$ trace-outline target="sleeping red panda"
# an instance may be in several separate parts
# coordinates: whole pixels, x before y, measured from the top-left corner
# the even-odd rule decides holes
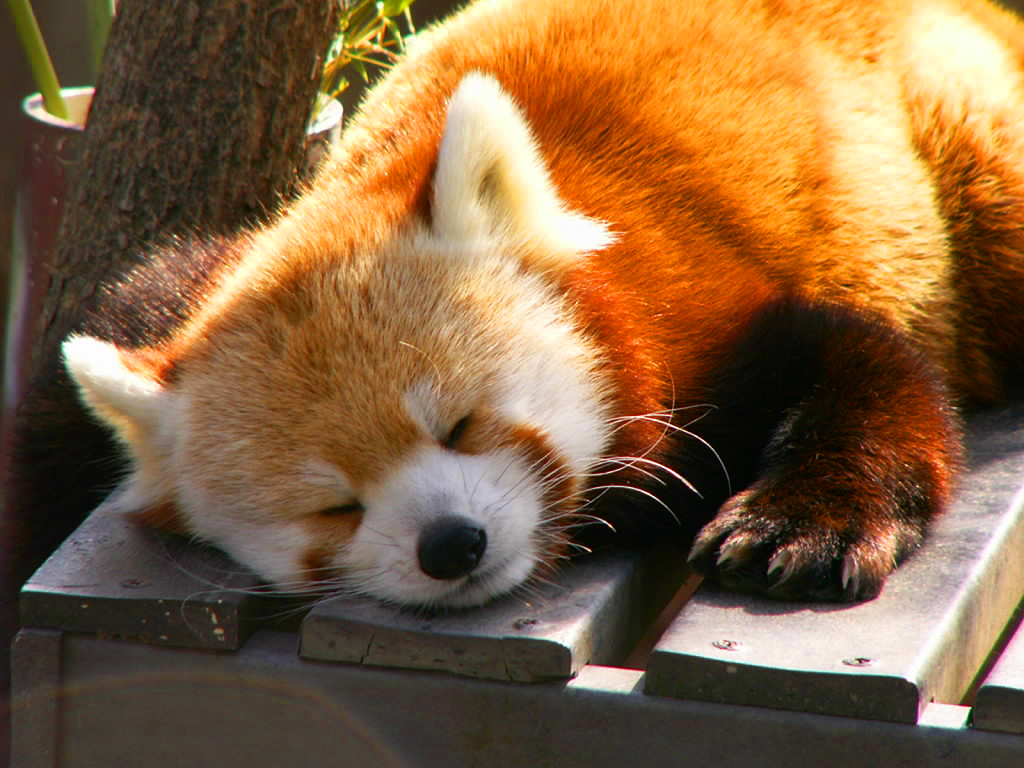
[[[82,398],[40,395],[25,411],[16,497],[40,519],[57,508],[84,512],[116,484],[105,505],[213,543],[284,591],[348,590],[405,606],[470,606],[515,590],[556,566],[601,521],[629,537],[675,528],[697,534],[688,556],[699,569],[732,587],[784,598],[852,601],[873,597],[950,497],[959,454],[958,403],[1004,399],[1019,378],[1024,341],[1024,27],[983,0],[752,0],[554,3],[491,0],[477,3],[429,33],[371,95],[307,193],[271,223],[229,242],[191,243],[161,253],[108,289],[63,346],[63,362]],[[112,443],[89,416],[113,432],[122,461],[110,463]]]

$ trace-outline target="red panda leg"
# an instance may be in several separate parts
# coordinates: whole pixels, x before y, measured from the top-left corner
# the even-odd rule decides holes
[[[938,205],[947,224],[954,265],[954,285],[957,310],[959,372],[953,372],[953,385],[978,401],[996,401],[1006,396],[1008,379],[1020,385],[1024,371],[1024,212],[1024,95],[1020,87],[1024,57],[1024,39],[1011,28],[1004,30],[1011,55],[1005,55],[968,26],[959,31],[964,37],[957,51],[935,65],[912,67],[904,81],[911,112],[915,143],[923,159],[931,166]]]
[[[747,488],[728,499],[697,537],[691,553],[691,562],[729,587],[788,599],[859,600],[875,596],[899,560],[918,545],[928,522],[946,503],[959,453],[958,420],[932,363],[899,331],[877,320],[837,307],[790,300],[762,312],[714,383],[719,424],[704,435],[720,452],[735,480],[754,478]]]

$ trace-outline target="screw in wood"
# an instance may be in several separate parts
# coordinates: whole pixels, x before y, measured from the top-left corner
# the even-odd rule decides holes
[[[866,657],[854,657],[850,658],[842,659],[842,663],[847,666],[864,668],[862,667],[869,667],[875,663],[875,659]]]
[[[743,644],[735,640],[725,639],[719,639],[712,642],[713,646],[721,650],[732,651],[739,651]]]

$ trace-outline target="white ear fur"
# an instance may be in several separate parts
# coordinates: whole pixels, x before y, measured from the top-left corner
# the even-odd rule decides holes
[[[81,399],[100,418],[111,427],[132,457],[132,469],[106,503],[122,512],[144,512],[173,497],[174,473],[166,467],[177,409],[172,407],[176,397],[159,382],[133,370],[126,364],[125,357],[114,344],[86,336],[71,336],[62,344],[62,355],[66,368],[78,387]]]
[[[605,247],[614,240],[603,224],[568,210],[556,192],[524,116],[493,77],[475,72],[465,77],[451,98],[433,183],[433,229],[436,236],[455,242],[469,242],[489,237],[509,237],[532,252],[531,261],[543,269],[560,271],[574,263],[581,254]]]
[[[166,404],[165,392],[161,384],[129,369],[116,346],[111,343],[87,336],[71,336],[62,344],[62,354],[65,366],[78,387],[83,401],[99,416],[117,430],[120,437],[137,449],[135,442],[150,436],[158,429]]]

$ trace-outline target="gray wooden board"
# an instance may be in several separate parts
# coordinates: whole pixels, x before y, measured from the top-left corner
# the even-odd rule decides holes
[[[236,653],[215,653],[69,634],[64,637],[60,667],[59,716],[56,734],[15,734],[14,768],[92,768],[111,766],[162,768],[209,766],[345,768],[512,768],[554,766],[657,768],[667,766],[733,766],[775,768],[781,765],[839,768],[1005,768],[1024,765],[1024,738],[962,727],[962,716],[943,726],[927,713],[918,726],[643,695],[642,672],[586,666],[573,681],[526,685],[423,672],[311,661],[298,657],[295,634],[259,631]],[[36,666],[54,658],[48,646]],[[23,705],[20,689],[15,691],[15,709]],[[15,728],[29,727],[27,718],[18,718]]]
[[[1024,623],[1021,623],[992,670],[978,690],[973,710],[973,726],[979,729],[1024,734]]]
[[[645,691],[659,695],[914,723],[926,702],[957,703],[970,685],[1024,592],[1024,406],[979,415],[968,427],[968,466],[952,508],[936,522],[925,546],[892,576],[879,599],[854,606],[784,603],[726,593],[705,584],[670,626],[649,658]]]
[[[260,580],[218,551],[154,531],[102,507],[96,510],[35,573],[21,591],[20,607],[22,626],[86,632],[133,638],[164,645],[232,649],[240,646],[248,629],[247,620],[257,614],[258,598],[243,591],[257,587]]]
[[[20,632],[12,642],[11,667],[12,674],[11,689],[17,697],[10,709],[11,731],[11,753],[18,756],[17,768],[51,768],[56,762],[59,733],[59,711],[63,688],[62,671],[62,633],[51,630],[28,629]],[[4,755],[0,751],[0,765],[3,765]]]
[[[611,552],[580,558],[559,573],[557,581],[535,587],[528,595],[511,596],[477,609],[435,616],[407,612],[368,600],[339,598],[317,605],[306,617],[301,628],[301,653],[305,658],[403,668],[441,670],[472,677],[529,682],[572,677],[587,663],[619,664],[678,587],[687,572],[679,549],[669,552]]]
[[[578,559],[560,571],[555,579],[523,596],[509,598],[481,609],[428,619],[367,600],[341,598],[316,605],[302,627],[303,652],[309,657],[387,666],[440,669],[473,676],[527,681],[571,676],[587,661],[620,662],[687,573],[679,551],[662,553],[612,553]],[[27,583],[21,593],[21,618],[23,626],[100,634],[180,647],[237,649],[256,626],[281,626],[276,615],[296,612],[296,606],[261,592],[259,579],[214,549],[153,531],[102,507],[92,514]]]

